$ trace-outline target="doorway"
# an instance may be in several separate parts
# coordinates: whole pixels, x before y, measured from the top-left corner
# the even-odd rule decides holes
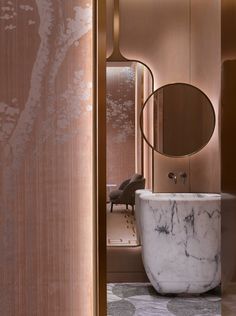
[[[142,263],[140,241],[136,226],[135,208],[134,199],[132,204],[131,194],[134,198],[136,188],[139,189],[149,188],[151,183],[144,167],[144,162],[147,158],[144,154],[144,145],[140,129],[140,115],[145,98],[152,90],[153,86],[152,75],[148,68],[141,63],[134,61],[106,62],[106,162],[106,200],[107,246],[107,283],[141,282],[148,281]],[[115,195],[120,193],[123,190],[125,198],[113,203],[113,199]],[[132,182],[133,190],[128,184]],[[141,183],[138,179],[143,179]]]

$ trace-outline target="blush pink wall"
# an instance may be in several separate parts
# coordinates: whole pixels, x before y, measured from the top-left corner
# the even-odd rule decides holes
[[[93,281],[93,244],[92,175],[92,58],[92,1],[82,0],[59,1],[53,0],[42,0],[8,1],[2,0],[0,7],[0,86],[0,186],[1,190],[0,203],[1,209],[0,232],[0,260],[1,274],[0,305],[1,315],[8,316],[49,316],[92,315],[94,306]]]
[[[107,69],[107,88],[106,92],[107,98],[107,171],[107,183],[120,185],[119,184],[123,181],[131,177],[135,172],[135,67],[115,67],[109,66]]]
[[[220,13],[220,0],[198,1],[184,0],[180,1],[172,0],[149,0],[145,1],[139,0],[120,0],[120,7],[121,30],[120,39],[120,48],[122,55],[129,59],[141,60],[151,68],[154,76],[155,89],[167,83],[184,82],[195,85],[207,94],[213,104],[216,115],[216,126],[215,131],[208,145],[198,153],[189,157],[175,159],[165,157],[156,153],[154,158],[155,162],[154,187],[156,191],[165,191],[220,192],[220,155],[218,114],[220,90],[221,58]],[[188,179],[184,188],[180,183],[176,185],[167,178],[168,171],[187,171]],[[108,47],[112,46],[108,42]]]

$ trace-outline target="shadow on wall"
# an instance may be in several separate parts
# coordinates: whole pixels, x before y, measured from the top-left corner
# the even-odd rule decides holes
[[[222,111],[221,112],[221,152],[221,168],[222,207],[222,281],[223,289],[226,290],[228,282],[236,282],[236,249],[235,245],[236,237],[236,158],[236,145],[234,140],[234,136],[236,133],[236,92],[235,88],[236,76],[236,60],[225,60],[222,65],[222,79],[221,102]]]

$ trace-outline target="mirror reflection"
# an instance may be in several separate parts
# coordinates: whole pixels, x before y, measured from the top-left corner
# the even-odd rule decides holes
[[[141,127],[143,135],[148,144],[156,151],[167,156],[180,156],[189,155],[195,153],[204,147],[209,141],[213,133],[215,125],[215,116],[213,107],[208,97],[199,89],[191,85],[183,83],[176,83],[167,85],[160,88],[151,95],[145,103],[141,115]]]
[[[106,183],[107,193],[107,211],[106,215],[107,219],[107,278],[108,282],[127,282],[127,275],[126,271],[132,271],[134,265],[139,264],[140,268],[140,274],[137,280],[137,274],[129,276],[129,281],[138,281],[147,280],[145,272],[141,262],[140,240],[137,232],[135,216],[135,191],[150,186],[150,185],[143,175],[144,171],[143,151],[144,141],[141,133],[139,121],[142,108],[144,102],[153,91],[153,79],[152,75],[147,67],[141,63],[135,61],[117,62],[112,61],[106,63],[106,131],[107,179]],[[119,264],[121,259],[125,262],[122,274]],[[126,262],[126,257],[135,256],[135,260],[131,262]],[[149,147],[145,143],[145,148]]]

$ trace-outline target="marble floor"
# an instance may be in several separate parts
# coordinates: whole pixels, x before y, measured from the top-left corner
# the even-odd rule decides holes
[[[110,283],[107,285],[108,307],[107,316],[162,316],[221,316],[221,300],[219,291],[215,290],[199,296],[174,296],[176,295],[168,296],[164,296],[158,295],[152,286],[148,283]]]

